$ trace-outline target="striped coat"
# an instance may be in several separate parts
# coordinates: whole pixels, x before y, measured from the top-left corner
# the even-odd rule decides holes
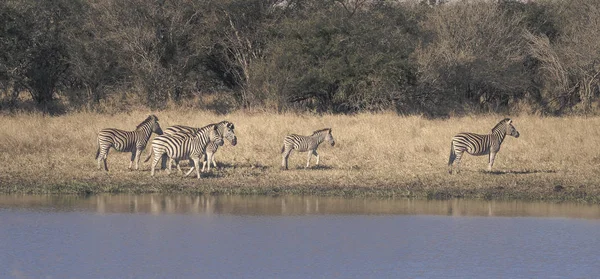
[[[167,170],[169,174],[174,160],[180,173],[181,169],[179,165],[180,160],[190,159],[194,161],[194,166],[185,176],[189,175],[195,168],[198,180],[200,178],[199,163],[200,159],[204,153],[207,146],[210,142],[214,142],[218,145],[223,145],[223,138],[218,134],[216,126],[207,126],[199,129],[195,134],[179,133],[162,135],[155,138],[152,142],[152,148],[154,155],[154,160],[151,166],[151,176],[154,176],[155,168],[161,158],[165,155],[170,159],[167,165],[168,169]]]
[[[139,169],[139,162],[141,153],[145,148],[153,132],[159,135],[163,133],[158,122],[158,118],[154,115],[150,115],[142,122],[138,125],[134,131],[127,131],[111,128],[102,129],[98,134],[97,138],[98,146],[95,158],[98,160],[98,168],[101,168],[102,163],[103,163],[105,171],[108,171],[107,163],[106,161],[109,150],[111,147],[120,152],[132,152],[129,168],[131,170],[135,159],[135,170]]]
[[[492,129],[492,133],[484,135],[472,133],[459,133],[452,138],[450,155],[448,164],[449,168],[449,173],[452,174],[453,170],[453,164],[456,160],[456,172],[459,172],[461,158],[464,152],[476,156],[489,155],[488,171],[491,171],[497,153],[499,152],[501,144],[507,135],[517,138],[521,135],[520,134],[513,125],[513,120],[506,118],[501,121]]]
[[[221,121],[221,122],[208,125],[209,126],[216,126],[218,132],[223,138],[228,140],[233,147],[237,144],[237,138],[234,131],[235,127],[234,124],[228,121]],[[203,164],[201,172],[204,172],[206,167],[208,167],[206,171],[210,171],[210,163],[212,162],[215,168],[217,167],[216,163],[214,159],[214,155],[217,151],[219,147],[216,143],[212,142],[207,146],[205,153],[202,158]],[[175,125],[165,129],[165,134],[169,134],[184,133],[192,134],[198,131],[201,128],[196,128],[187,126],[179,125]]]
[[[335,145],[335,142],[331,132],[331,128],[327,128],[315,131],[309,136],[305,136],[294,134],[288,135],[284,138],[283,145],[281,150],[282,156],[282,169],[288,170],[288,160],[290,153],[294,150],[301,152],[305,152],[309,151],[307,161],[306,168],[310,167],[310,160],[312,155],[316,155],[316,165],[319,165],[319,155],[316,150],[322,142],[327,141],[333,146]]]

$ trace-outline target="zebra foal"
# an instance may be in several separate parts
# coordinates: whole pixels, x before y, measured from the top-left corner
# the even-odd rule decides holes
[[[219,145],[223,145],[223,138],[218,134],[216,126],[205,126],[193,134],[179,133],[162,135],[155,138],[152,142],[152,147],[154,155],[154,159],[151,168],[151,176],[154,176],[155,168],[161,158],[165,153],[169,158],[167,172],[170,173],[172,164],[174,160],[180,173],[181,169],[179,165],[180,160],[190,159],[194,161],[194,165],[198,179],[200,179],[199,163],[200,159],[204,153],[207,146],[211,141]],[[193,167],[184,175],[187,176],[195,169]],[[150,158],[149,156],[146,161]]]
[[[108,171],[107,162],[106,163],[108,152],[111,147],[120,152],[132,152],[129,168],[131,171],[134,159],[136,163],[135,168],[138,171],[139,167],[140,154],[145,148],[151,135],[153,132],[159,135],[163,133],[159,124],[158,119],[155,115],[151,115],[138,125],[134,131],[127,131],[111,128],[102,129],[98,134],[97,138],[98,146],[95,158],[98,160],[98,168],[100,168],[103,161],[105,171]]]
[[[288,160],[290,153],[294,150],[301,152],[312,151],[308,153],[306,169],[310,166],[310,160],[312,155],[316,155],[316,165],[319,165],[319,154],[315,151],[318,147],[323,141],[327,141],[333,146],[336,144],[332,135],[331,128],[326,128],[320,130],[314,131],[312,135],[308,136],[297,135],[295,134],[288,135],[284,138],[283,145],[281,150],[282,156],[282,168],[286,170],[288,169]]]
[[[237,138],[234,131],[235,127],[234,124],[228,121],[221,121],[221,122],[208,125],[207,127],[212,126],[217,126],[217,131],[222,138],[228,140],[232,146],[236,146],[237,142]],[[215,142],[210,142],[206,148],[205,152],[202,158],[203,162],[202,170],[200,171],[204,172],[206,167],[208,167],[206,171],[210,171],[210,163],[212,162],[214,167],[217,167],[216,163],[214,159],[214,155],[217,151],[219,147]],[[200,128],[196,128],[187,126],[179,125],[175,125],[165,129],[165,134],[171,134],[182,133],[193,134],[197,132]]]
[[[459,173],[460,161],[462,156],[465,151],[470,154],[476,156],[489,155],[488,171],[491,171],[497,153],[499,152],[501,144],[507,135],[517,138],[521,135],[512,124],[512,120],[508,118],[505,118],[494,127],[491,134],[482,135],[473,133],[459,133],[452,138],[451,145],[450,155],[448,164],[449,168],[449,172],[451,175],[453,171],[452,167],[455,160],[456,162],[456,173]]]

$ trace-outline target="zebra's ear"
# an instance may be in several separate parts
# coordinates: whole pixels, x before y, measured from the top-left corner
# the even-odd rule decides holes
[[[513,120],[512,122],[512,119],[508,119],[507,124],[512,124]]]
[[[218,131],[217,125],[214,125],[212,129],[216,131],[217,129]]]

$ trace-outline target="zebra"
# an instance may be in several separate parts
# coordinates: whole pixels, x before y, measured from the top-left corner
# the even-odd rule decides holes
[[[506,135],[509,135],[518,138],[520,134],[513,125],[513,121],[509,118],[505,118],[494,127],[491,134],[483,135],[471,133],[460,133],[452,137],[450,155],[448,165],[450,175],[453,172],[452,167],[455,160],[456,160],[456,173],[459,173],[460,161],[464,151],[475,156],[489,155],[488,171],[491,171],[495,158]]]
[[[316,155],[316,165],[319,165],[319,154],[315,151],[318,147],[323,141],[327,141],[333,146],[336,144],[332,135],[332,128],[327,128],[319,130],[315,131],[309,136],[296,135],[296,134],[287,135],[284,139],[283,144],[281,151],[282,155],[282,168],[286,170],[288,169],[288,159],[290,154],[294,149],[300,152],[304,152],[309,151],[308,156],[306,168],[310,166],[311,155]]]
[[[234,131],[235,127],[234,124],[228,121],[221,121],[221,122],[208,125],[209,126],[217,126],[217,131],[223,138],[228,140],[232,146],[236,146],[237,142],[237,138]],[[216,163],[214,159],[214,155],[220,146],[215,143],[211,141],[208,145],[204,154],[202,158],[203,164],[201,172],[204,172],[207,166],[207,171],[210,171],[210,163],[212,162],[215,168],[217,167]],[[196,128],[187,126],[179,125],[175,125],[165,129],[165,134],[186,133],[193,134],[201,128]],[[193,161],[189,164],[193,166]]]
[[[161,136],[163,133],[159,124],[158,119],[155,115],[150,115],[142,122],[137,126],[135,131],[124,131],[119,129],[111,128],[102,129],[98,134],[97,138],[98,146],[95,159],[98,161],[98,168],[101,168],[101,163],[103,162],[105,171],[108,171],[107,162],[106,163],[108,152],[111,147],[120,152],[132,152],[129,168],[131,171],[134,159],[136,163],[135,168],[138,171],[141,152],[144,150],[153,132]]]
[[[151,176],[154,176],[155,168],[158,162],[165,153],[169,157],[169,161],[167,171],[170,174],[172,163],[174,160],[180,173],[182,172],[179,163],[180,160],[189,159],[193,160],[196,171],[197,178],[200,179],[199,163],[200,159],[204,153],[207,146],[210,142],[214,142],[218,145],[223,145],[223,139],[217,130],[217,126],[211,125],[199,129],[195,134],[178,133],[172,134],[166,134],[161,136],[157,136],[152,142],[152,147],[154,155],[154,159],[151,168]],[[188,176],[194,169],[192,167],[184,176]],[[148,161],[150,157],[145,160]]]

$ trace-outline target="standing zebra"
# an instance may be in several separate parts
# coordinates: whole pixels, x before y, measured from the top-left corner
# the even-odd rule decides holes
[[[142,122],[137,126],[135,131],[127,131],[111,128],[107,128],[100,131],[97,138],[98,144],[97,152],[95,157],[98,161],[98,168],[101,168],[101,163],[103,162],[105,171],[108,171],[107,163],[106,160],[110,147],[114,147],[116,151],[125,152],[132,152],[129,168],[131,171],[134,159],[136,163],[135,170],[139,169],[140,154],[145,148],[151,135],[153,132],[159,135],[163,133],[158,122],[158,118],[154,115],[150,115]]]
[[[449,173],[452,174],[452,166],[454,161],[456,160],[456,173],[459,173],[460,161],[464,151],[474,156],[489,155],[488,171],[491,171],[495,158],[506,135],[509,135],[518,138],[520,134],[512,124],[512,120],[508,118],[505,118],[494,127],[491,134],[483,135],[471,133],[459,133],[452,138],[450,155],[448,164],[449,168]]]
[[[299,152],[304,152],[309,151],[308,156],[306,168],[310,166],[311,155],[316,155],[316,165],[319,165],[319,155],[316,151],[317,147],[324,141],[328,141],[333,147],[335,144],[335,142],[331,132],[331,128],[326,128],[320,130],[314,131],[311,136],[306,136],[298,135],[294,134],[288,135],[284,138],[283,146],[281,150],[282,156],[282,168],[286,170],[288,169],[288,159],[291,151],[295,149]]]
[[[234,131],[235,127],[234,124],[228,121],[223,121],[211,124],[207,126],[217,126],[217,131],[223,138],[228,140],[233,147],[237,144],[237,138]],[[203,162],[202,170],[200,171],[204,172],[208,162],[207,171],[210,171],[210,163],[212,162],[215,168],[217,167],[216,163],[214,159],[214,155],[220,146],[214,142],[208,143],[208,145],[202,158]],[[196,128],[187,126],[179,125],[175,125],[165,129],[165,134],[185,133],[189,134],[193,134],[197,132],[200,128]]]
[[[218,134],[217,127],[213,125],[201,128],[194,134],[177,133],[169,135],[167,134],[154,138],[152,142],[152,147],[154,155],[154,159],[151,168],[151,176],[154,176],[155,168],[164,153],[170,158],[168,165],[167,172],[170,173],[172,164],[174,160],[180,173],[181,171],[178,161],[186,159],[192,159],[196,170],[197,178],[200,179],[200,174],[199,163],[200,159],[204,153],[207,146],[210,142],[214,142],[218,145],[223,145],[223,138]],[[193,167],[185,176],[189,175],[194,169]],[[146,161],[150,158],[148,157]]]

